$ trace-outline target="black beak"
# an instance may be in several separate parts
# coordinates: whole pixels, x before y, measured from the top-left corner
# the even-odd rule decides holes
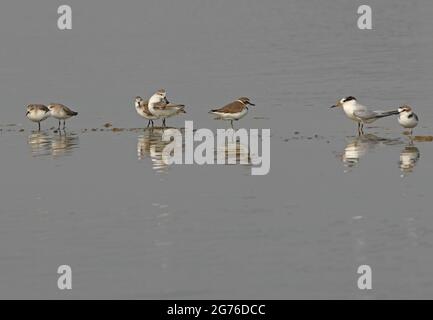
[[[29,111],[27,111],[26,114],[26,116],[31,112]]]
[[[256,105],[250,102],[248,102],[249,105],[254,106]]]
[[[338,106],[334,105],[329,108],[336,108]]]
[[[392,115],[396,115],[400,113],[397,109],[396,111],[392,111],[391,113]]]
[[[169,102],[167,98],[165,97],[164,99],[167,105],[168,103],[169,105]]]

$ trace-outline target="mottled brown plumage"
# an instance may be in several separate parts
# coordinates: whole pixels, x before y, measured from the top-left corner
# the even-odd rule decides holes
[[[77,115],[79,113],[72,110],[66,106],[62,104],[56,103],[52,103],[48,105],[49,111],[50,109],[51,116],[59,120],[59,125],[58,129],[60,129],[61,124],[61,120],[63,120],[63,129],[65,129],[65,120]]]
[[[148,100],[144,101],[146,100],[141,100],[139,104],[139,108],[146,114],[150,116],[154,116],[153,115],[149,110],[148,105]]]

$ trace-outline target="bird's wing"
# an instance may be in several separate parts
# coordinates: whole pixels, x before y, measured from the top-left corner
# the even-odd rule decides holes
[[[150,111],[148,107],[148,101],[141,101],[140,103],[140,107],[144,113],[150,116],[154,116],[153,115]]]
[[[181,108],[186,106],[182,104],[181,104],[168,103],[165,107],[166,108]]]
[[[212,112],[231,113],[235,113],[239,112],[243,110],[244,106],[241,102],[237,101],[234,101],[221,108],[217,109],[211,110]]]
[[[157,109],[164,110],[166,108],[167,104],[165,101],[162,101],[154,104],[154,108]]]
[[[379,110],[375,111],[365,110],[354,111],[354,116],[361,120],[367,120],[378,119],[380,118],[398,114],[398,112],[397,110],[389,111],[383,111]]]
[[[59,104],[59,106],[61,106],[64,110],[66,114],[70,116],[74,116],[78,114],[78,113],[72,110],[68,107],[62,104]]]

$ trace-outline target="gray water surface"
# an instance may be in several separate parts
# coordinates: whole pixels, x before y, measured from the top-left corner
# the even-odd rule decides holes
[[[433,40],[432,2],[428,0],[410,1],[368,1],[373,9],[373,30],[363,32],[356,27],[358,0],[318,1],[257,0],[215,1],[69,1],[73,12],[73,30],[57,30],[57,1],[20,1],[0,5],[0,298],[36,298],[253,299],[326,299],[433,298],[433,220],[431,195],[433,176],[433,143],[419,139],[411,144],[394,117],[377,121],[362,138],[355,136],[356,126],[339,111],[328,108],[343,96],[354,95],[361,103],[382,109],[410,103],[422,119],[414,134],[425,138],[432,134]],[[160,87],[166,88],[170,101],[186,103],[187,114],[167,120],[170,127],[183,128],[185,120],[193,120],[195,128],[226,128],[229,124],[214,120],[207,111],[246,95],[257,105],[237,124],[237,128],[271,128],[271,169],[267,176],[252,176],[249,165],[165,165],[161,160],[161,131],[144,130],[146,123],[135,112],[132,101],[136,95],[147,97]],[[66,132],[54,132],[55,120],[49,119],[42,123],[42,133],[35,132],[36,126],[24,117],[27,103],[62,102],[80,113],[68,122]],[[357,266],[367,264],[373,271],[373,290],[363,292],[357,288]],[[64,264],[72,266],[72,291],[60,291],[57,287],[57,267]]]

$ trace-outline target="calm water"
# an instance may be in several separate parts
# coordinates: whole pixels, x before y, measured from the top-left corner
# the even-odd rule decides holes
[[[70,2],[73,12],[73,30],[62,33],[56,29],[58,1],[21,1],[2,5],[0,12],[0,210],[0,298],[228,298],[346,298],[365,299],[388,298],[433,298],[433,220],[431,195],[433,176],[433,142],[409,141],[394,118],[378,120],[363,138],[354,136],[357,127],[339,111],[327,108],[343,96],[354,95],[364,104],[384,109],[405,103],[411,104],[422,119],[415,135],[431,136],[433,119],[431,92],[433,78],[432,1],[372,1],[374,31],[360,31],[356,27],[358,1],[251,1],[128,1],[122,4],[112,1],[76,1]],[[271,170],[267,176],[250,176],[250,165],[210,166],[187,165],[167,166],[162,160],[162,131],[137,129],[146,125],[132,107],[135,95],[148,96],[159,87],[166,87],[170,100],[187,104],[187,115],[167,120],[170,126],[182,128],[185,120],[194,120],[195,128],[225,128],[227,124],[213,120],[206,111],[240,96],[249,96],[257,105],[236,125],[242,128],[271,128]],[[41,134],[25,117],[25,106],[30,103],[45,103],[59,100],[79,112],[79,116],[69,121],[66,133],[53,132],[56,120],[45,120]],[[356,289],[358,265],[369,264],[373,271],[373,290],[367,292]],[[68,263],[73,271],[72,290],[65,293],[57,289],[57,266]],[[108,122],[120,131],[103,127]]]

